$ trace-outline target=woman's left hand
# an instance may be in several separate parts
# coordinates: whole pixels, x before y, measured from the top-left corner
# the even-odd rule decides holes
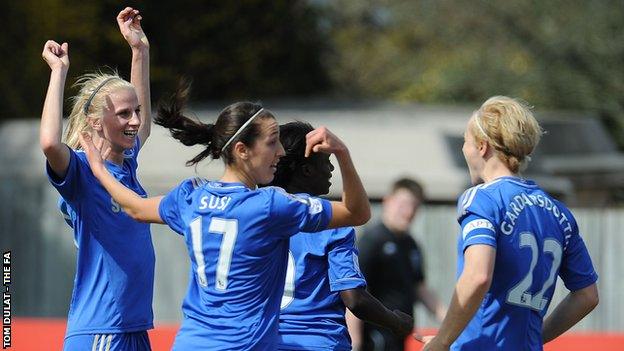
[[[319,152],[337,155],[348,151],[344,143],[326,127],[322,126],[308,133],[306,136],[306,144],[305,157],[309,157],[312,152]]]
[[[121,33],[130,46],[135,49],[149,48],[149,42],[141,26],[142,17],[139,12],[139,10],[134,9],[131,7],[126,7],[117,15],[117,22]]]

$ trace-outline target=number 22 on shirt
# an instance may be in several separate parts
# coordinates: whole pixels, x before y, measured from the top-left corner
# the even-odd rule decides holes
[[[543,252],[552,256],[552,263],[549,274],[547,279],[538,293],[533,295],[529,291],[533,283],[533,272],[537,265],[539,257],[543,257],[539,251],[536,236],[531,232],[522,232],[520,235],[520,249],[529,248],[531,251],[531,260],[528,272],[525,277],[510,290],[507,295],[507,303],[530,308],[541,312],[548,305],[548,299],[543,297],[546,291],[554,284],[557,272],[561,263],[562,255],[562,249],[560,243],[553,239],[545,239],[543,247]]]

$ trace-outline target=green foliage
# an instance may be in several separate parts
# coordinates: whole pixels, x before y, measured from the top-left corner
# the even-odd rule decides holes
[[[325,94],[330,90],[340,96],[434,103],[469,103],[475,105],[492,95],[503,94],[522,98],[541,109],[576,109],[594,112],[604,120],[624,149],[624,7],[619,0],[549,1],[527,0],[494,1],[480,0],[261,0],[215,1],[180,0],[132,2],[144,15],[144,27],[151,44],[153,101],[172,90],[181,75],[194,79],[193,100],[258,99]],[[33,116],[40,114],[49,72],[39,53],[46,39],[70,42],[70,83],[82,73],[107,65],[128,76],[130,52],[117,30],[115,16],[122,6],[117,1],[24,0],[7,2],[1,14],[5,30],[0,39],[4,61],[0,68],[0,101],[3,105],[0,119]]]
[[[181,73],[194,78],[194,95],[198,98],[242,98],[249,99],[276,96],[309,94],[324,88],[327,83],[319,58],[322,46],[322,40],[316,29],[317,17],[311,8],[300,1],[278,1],[256,0],[218,2],[210,1],[202,2],[186,0],[147,5],[146,12],[154,11],[155,17],[164,19],[158,25],[150,27],[150,31],[162,44],[153,44],[158,61],[166,64],[158,65],[167,81],[173,80]],[[184,7],[186,13],[199,15],[169,15]]]
[[[330,17],[329,34],[334,48],[327,57],[330,76],[338,88],[365,97],[436,103],[463,102],[477,103],[493,95],[503,94],[523,98],[539,108],[576,109],[595,111],[611,126],[620,144],[624,147],[624,27],[624,7],[620,1],[610,0],[571,1],[554,0],[548,1],[526,0],[501,1],[473,0],[431,0],[411,1],[338,0],[326,3],[326,10]]]
[[[127,6],[135,6],[143,13],[143,26],[151,44],[151,78],[154,103],[162,94],[173,90],[182,75],[194,80],[192,96],[195,100],[240,99],[264,99],[277,96],[295,96],[308,94],[325,89],[328,83],[319,58],[324,40],[317,29],[317,13],[304,1],[245,0],[241,1],[201,1],[180,0],[176,1],[129,2]],[[118,1],[24,0],[7,2],[0,18],[4,20],[5,33],[0,38],[0,45],[10,51],[3,55],[3,63],[0,68],[0,102],[4,107],[0,115],[0,119],[38,116],[41,111],[49,74],[49,69],[40,56],[43,45],[48,38],[70,44],[70,71],[68,77],[68,86],[81,74],[105,66],[119,69],[123,76],[129,77],[131,51],[118,31],[115,17],[122,7]],[[75,92],[69,88],[66,95]]]

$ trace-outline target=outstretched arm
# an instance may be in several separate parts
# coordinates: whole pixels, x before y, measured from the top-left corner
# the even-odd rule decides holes
[[[101,139],[100,145],[94,145],[92,138],[88,133],[82,133],[79,137],[81,145],[87,156],[92,171],[95,176],[110,194],[114,200],[122,206],[124,212],[134,219],[143,222],[164,224],[164,222],[160,217],[159,210],[159,206],[163,196],[143,198],[124,186],[111,175],[106,168],[103,161],[111,149],[106,150],[102,156],[99,149],[102,147],[103,139]]]
[[[150,96],[149,57],[149,42],[141,26],[142,17],[139,11],[130,7],[127,7],[117,15],[117,22],[121,33],[132,49],[131,79],[130,82],[135,88],[141,109],[141,126],[139,130],[139,137],[142,148],[151,132],[151,100]]]
[[[447,308],[440,300],[434,292],[427,286],[425,282],[421,282],[416,285],[415,291],[419,301],[421,301],[430,314],[435,317],[438,322],[442,322],[446,314]]]
[[[342,177],[343,187],[343,192],[342,201],[332,201],[332,211],[333,215],[328,227],[333,228],[364,225],[370,218],[371,214],[369,201],[365,190],[353,163],[349,152],[345,144],[325,127],[319,127],[306,135],[306,147],[305,156],[307,157],[313,152],[333,153],[337,158]]]
[[[558,304],[554,310],[544,321],[542,329],[543,342],[544,344],[554,339],[569,329],[595,308],[598,304],[599,300],[597,285],[595,283],[580,290],[571,292]]]
[[[406,314],[398,310],[392,311],[388,309],[379,301],[363,288],[347,289],[340,292],[340,296],[345,306],[358,318],[389,329],[395,334],[400,337],[405,337],[413,330],[413,318]]]
[[[50,79],[42,113],[40,128],[40,146],[52,170],[58,177],[63,178],[66,174],[70,159],[69,147],[62,143],[62,118],[64,87],[69,66],[68,46],[67,42],[60,45],[56,42],[52,40],[48,40],[45,44],[43,49],[42,56],[49,66],[51,70]]]
[[[496,250],[492,247],[487,245],[472,245],[467,248],[464,255],[465,261],[464,268],[457,282],[450,306],[437,335],[428,341],[423,350],[448,350],[450,346],[457,338],[475,314],[481,303],[491,284],[493,273],[496,254]]]

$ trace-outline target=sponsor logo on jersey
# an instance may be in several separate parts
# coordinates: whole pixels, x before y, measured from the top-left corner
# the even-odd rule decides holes
[[[309,203],[309,210],[308,210],[311,215],[317,214],[323,211],[323,207],[321,201],[318,199],[314,198],[310,198],[308,199]]]

